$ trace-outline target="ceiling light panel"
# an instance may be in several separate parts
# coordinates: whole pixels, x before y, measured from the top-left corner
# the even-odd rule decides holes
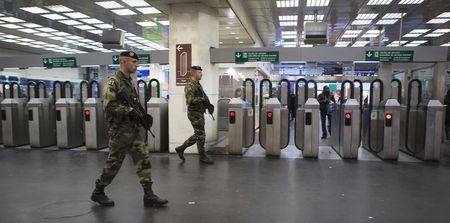
[[[402,0],[397,4],[420,4],[425,0]]]
[[[17,30],[25,33],[36,33],[40,31],[38,31],[33,29],[27,28],[23,29],[19,29]]]
[[[21,25],[28,28],[38,28],[43,26],[37,24],[31,23],[23,23],[19,24]]]
[[[405,38],[414,38],[418,37],[422,35],[421,33],[409,33],[402,36]]]
[[[390,25],[394,24],[399,20],[397,19],[384,19],[380,20],[375,24],[380,25]]]
[[[49,19],[54,20],[64,20],[69,18],[62,16],[58,14],[43,14],[42,16]]]
[[[297,26],[297,21],[286,21],[284,22],[280,22],[280,26]]]
[[[297,0],[283,0],[275,2],[277,3],[277,7],[282,8],[294,7],[298,7],[299,5],[299,1]]]
[[[76,25],[81,25],[82,23],[76,20],[60,20],[57,22],[60,22],[67,25],[73,25],[71,26]]]
[[[80,21],[81,21],[88,24],[96,24],[103,23],[103,22],[97,19],[91,18],[87,19],[80,19]]]
[[[383,19],[400,19],[402,17],[402,13],[389,13],[385,14],[382,18]],[[403,16],[407,15],[405,14],[407,13],[403,13]]]
[[[446,33],[450,32],[450,29],[437,29],[432,32],[434,33]]]
[[[123,0],[121,1],[128,5],[132,7],[139,7],[146,6],[150,6],[146,1],[142,0]]]
[[[374,19],[379,15],[376,13],[361,13],[363,14],[358,14],[356,18],[358,20],[370,19]]]
[[[442,18],[440,19],[433,19],[427,22],[427,24],[443,24],[448,22],[449,20],[450,22],[450,18]]]
[[[357,41],[351,46],[356,47],[361,47],[365,46],[370,42],[368,41]]]
[[[415,29],[409,32],[412,33],[418,33],[422,34],[427,32],[431,30],[429,29]]]
[[[0,20],[2,20],[6,22],[15,23],[19,23],[24,22],[26,21],[13,17],[0,17]]]
[[[399,41],[395,41],[391,42],[388,46],[387,44],[387,47],[398,47],[399,45]],[[400,41],[400,45],[402,45],[408,42],[409,41]]]
[[[153,22],[149,21],[145,22],[136,22],[136,24],[137,24],[144,27],[150,27],[157,26],[157,24]]]
[[[53,5],[49,6],[46,6],[46,8],[56,12],[72,12],[73,10],[65,6],[61,5]]]
[[[77,26],[73,26],[76,28],[83,30],[89,30],[96,29],[92,26],[86,25],[81,25]]]
[[[160,14],[161,12],[155,8],[153,7],[146,7],[142,8],[135,8],[143,14]]]
[[[129,9],[116,9],[118,10],[113,10],[111,11],[118,15],[125,16],[130,15],[134,15],[138,14],[133,11]]]
[[[88,30],[88,32],[95,34],[100,34],[100,36],[103,32],[103,30],[99,30],[95,29],[97,30]]]
[[[371,24],[372,20],[354,20],[352,23],[352,25],[367,25]]]
[[[39,14],[48,13],[50,12],[46,10],[39,7],[23,7],[25,8],[21,8],[19,9],[35,14]]]
[[[39,30],[43,32],[55,32],[59,31],[48,27],[43,27],[41,28],[36,28]]]
[[[63,14],[74,19],[77,19],[88,18],[90,17],[82,13],[78,12],[71,12],[69,13],[65,13]]]
[[[43,32],[45,33],[41,32],[39,33],[38,33],[33,34],[39,36],[44,37],[49,37],[54,36],[54,35],[47,33]]]
[[[0,24],[1,27],[4,27],[10,29],[20,29],[24,27],[18,25],[12,24]]]
[[[448,46],[446,47],[450,46],[450,42],[440,45],[443,46]]]
[[[443,12],[445,13],[441,13],[441,14],[436,17],[438,18],[450,18],[450,12]]]
[[[71,34],[64,32],[54,32],[56,33],[51,33],[58,36],[70,36]]]
[[[324,7],[328,6],[330,1],[328,0],[307,0],[306,5],[308,7]]]
[[[166,20],[167,21],[159,21],[157,22],[164,26],[169,26],[170,25],[170,21]]]
[[[428,38],[432,38],[439,37],[445,34],[446,33],[430,33],[424,36],[424,37]]]
[[[335,43],[335,47],[346,47],[352,42],[348,41],[340,41]]]
[[[393,1],[391,0],[368,0],[370,1],[366,4],[369,5],[388,5]]]
[[[114,27],[112,25],[108,24],[95,24],[94,26],[98,27],[96,28],[105,29],[111,29]]]
[[[314,15],[305,15],[304,17],[304,21],[314,21]],[[318,14],[317,16],[317,20],[320,21],[322,21],[324,19],[324,15],[322,14]]]
[[[94,3],[106,9],[110,9],[123,8],[124,6],[114,1],[104,1],[100,2],[96,2]]]
[[[1,37],[12,39],[16,39],[21,37],[14,35],[13,35],[4,35]]]
[[[282,15],[284,16],[279,16],[279,20],[282,21],[297,21],[298,17],[297,15]]]

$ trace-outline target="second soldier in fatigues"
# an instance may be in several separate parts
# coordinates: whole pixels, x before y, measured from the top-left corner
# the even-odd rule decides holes
[[[207,155],[205,151],[205,122],[204,116],[205,110],[208,106],[212,106],[207,102],[209,101],[201,86],[200,81],[202,77],[202,68],[199,66],[193,66],[190,71],[191,77],[188,81],[184,89],[187,107],[188,110],[187,115],[194,129],[194,134],[189,138],[180,146],[175,149],[177,153],[181,160],[185,161],[184,154],[185,149],[193,144],[197,143],[198,152],[200,156],[199,161],[206,164],[213,164],[214,162]]]
[[[118,97],[119,90],[125,90],[133,100],[137,101],[138,97],[130,75],[136,72],[137,68],[138,56],[133,52],[122,52],[120,55],[120,70],[112,77],[107,82],[103,88],[103,104],[106,116],[109,126],[109,154],[106,163],[100,176],[95,183],[95,189],[90,199],[104,206],[114,206],[114,201],[108,198],[104,192],[104,188],[110,184],[118,172],[128,151],[131,155],[137,169],[136,173],[144,190],[144,206],[162,206],[168,203],[168,201],[160,198],[154,194],[152,189],[151,166],[149,154],[144,147],[144,139],[140,132],[142,126],[136,119],[132,117],[133,110],[124,99]]]

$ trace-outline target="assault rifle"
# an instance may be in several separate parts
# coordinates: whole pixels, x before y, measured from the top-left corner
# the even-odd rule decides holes
[[[212,117],[213,120],[215,120],[213,115],[214,109],[214,105],[211,104],[209,99],[208,97],[203,90],[204,89],[200,86],[201,91],[205,100],[203,104],[208,111],[208,112]]]
[[[153,138],[155,138],[155,136],[151,130],[151,127],[153,123],[153,119],[151,115],[147,114],[142,106],[137,100],[133,100],[130,96],[129,92],[123,87],[117,92],[118,99],[119,98],[120,98],[126,101],[129,107],[130,107],[134,110],[130,111],[130,116],[134,118],[131,119],[136,121],[140,124],[148,131],[149,131]]]

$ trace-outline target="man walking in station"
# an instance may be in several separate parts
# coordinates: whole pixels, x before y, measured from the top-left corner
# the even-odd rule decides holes
[[[181,160],[185,161],[184,153],[185,149],[194,144],[197,143],[198,152],[200,156],[199,161],[206,164],[214,164],[214,161],[206,154],[204,144],[205,146],[205,122],[204,115],[206,108],[212,115],[214,110],[214,106],[210,103],[208,98],[203,89],[199,81],[200,81],[203,75],[202,72],[202,68],[199,66],[191,66],[190,73],[191,77],[188,81],[184,89],[185,93],[186,102],[188,111],[187,114],[190,121],[194,129],[194,134],[189,138],[180,146],[175,149],[178,155]]]
[[[331,104],[330,106],[331,101],[335,102],[334,96],[330,93],[330,90],[328,86],[324,86],[323,89],[322,93],[318,95],[318,101],[320,105],[321,121],[322,131],[322,135],[321,139],[326,139],[327,137],[327,116],[328,118],[328,132],[331,136]]]
[[[152,191],[151,165],[148,151],[144,148],[144,139],[140,132],[144,125],[136,118],[136,113],[128,101],[121,96],[124,93],[135,102],[139,104],[137,93],[130,76],[136,72],[138,63],[138,57],[136,53],[130,51],[121,53],[119,58],[120,62],[120,70],[106,82],[103,88],[102,96],[105,113],[109,126],[109,154],[102,172],[100,176],[95,182],[95,189],[92,194],[91,200],[105,206],[114,206],[114,201],[107,197],[103,189],[110,184],[118,172],[128,151],[131,155],[133,160],[137,168],[136,172],[139,178],[144,191],[144,206],[162,206],[168,203],[168,201],[160,198]]]

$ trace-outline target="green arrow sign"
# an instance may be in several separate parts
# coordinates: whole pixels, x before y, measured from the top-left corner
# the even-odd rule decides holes
[[[43,58],[42,61],[43,62],[43,66],[47,68],[53,68],[72,67],[76,67],[76,58],[74,57],[59,57],[57,58]]]
[[[150,62],[150,54],[138,54],[139,60],[139,64],[149,64]],[[112,56],[113,64],[120,64],[119,57],[119,55],[114,55]]]
[[[414,51],[366,51],[365,55],[366,61],[371,61],[390,62],[413,62]]]
[[[235,63],[255,62],[279,62],[279,52],[277,51],[262,51],[260,52],[235,52]]]

